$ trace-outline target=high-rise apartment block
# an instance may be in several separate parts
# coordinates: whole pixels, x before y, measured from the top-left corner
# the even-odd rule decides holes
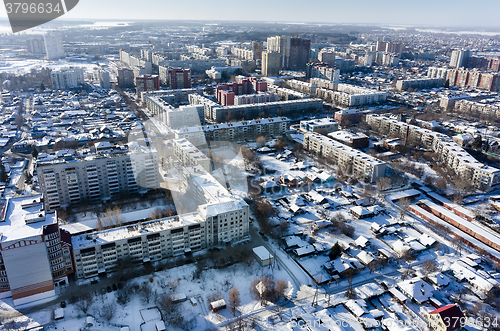
[[[76,68],[63,68],[59,70],[52,70],[51,75],[52,85],[53,89],[64,89],[73,88],[84,84],[84,73],[83,68],[79,68],[75,67]]]
[[[132,69],[124,68],[120,68],[122,69],[117,69],[117,74],[118,86],[123,88],[132,87],[134,86],[134,73]]]
[[[160,89],[159,76],[157,75],[140,75],[135,78],[136,87],[136,91],[137,95],[141,95],[142,92],[146,92],[158,90]]]
[[[92,233],[73,236],[72,241],[77,278],[88,278],[114,270],[120,262],[125,261],[132,263],[154,262],[169,257],[178,256],[208,248],[231,243],[248,237],[249,229],[249,206],[241,199],[233,198],[226,188],[222,185],[200,165],[196,165],[183,167],[183,183],[186,193],[183,199],[188,200],[198,207],[193,211],[170,217],[144,222],[134,226],[116,228]]]
[[[318,133],[306,133],[304,136],[303,143],[304,149],[322,156],[336,164],[344,171],[358,176],[368,182],[374,182],[385,175],[387,164],[384,162],[369,155]]]
[[[43,39],[41,38],[31,38],[26,41],[27,47],[28,52],[32,54],[42,54],[46,52],[45,49],[45,44]]]
[[[316,64],[308,63],[306,69],[306,78],[317,78],[327,80],[332,82],[338,85],[340,78],[340,70],[338,69],[329,67],[326,63],[322,63]]]
[[[285,69],[303,69],[309,61],[310,46],[311,42],[307,39],[290,37],[288,36],[276,36],[267,38],[267,52],[278,52],[280,55],[281,67]]]
[[[252,41],[252,50],[254,58],[252,59],[257,60],[262,59],[263,47],[263,42],[261,41]]]
[[[110,77],[109,72],[104,70],[100,70],[99,73],[99,79],[100,85],[102,88],[109,89],[111,86],[110,81]]]
[[[472,54],[470,50],[455,50],[453,51],[452,52],[450,62],[450,66],[456,68],[466,67],[468,63],[468,59],[470,58]]]
[[[159,66],[159,73],[161,84],[169,87],[169,89],[178,89],[191,88],[192,84],[191,83],[191,69],[165,67],[163,66]]]
[[[266,77],[273,76],[278,76],[281,68],[281,57],[280,53],[274,52],[268,52],[270,51],[262,53],[262,75]]]
[[[57,60],[65,57],[65,52],[64,50],[62,38],[60,34],[45,34],[44,36],[44,40],[47,58],[49,60]]]

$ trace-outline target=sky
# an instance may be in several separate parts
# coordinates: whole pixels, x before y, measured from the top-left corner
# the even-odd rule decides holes
[[[321,0],[317,1],[297,0],[256,0],[250,1],[214,0],[80,0],[77,6],[63,18],[106,20],[104,19],[125,20],[161,19],[194,20],[227,20],[299,22],[346,23],[368,23],[431,26],[442,26],[487,27],[500,29],[500,21],[497,16],[500,11],[500,0],[420,0],[416,1],[400,0]],[[5,7],[0,5],[0,17],[7,17]]]

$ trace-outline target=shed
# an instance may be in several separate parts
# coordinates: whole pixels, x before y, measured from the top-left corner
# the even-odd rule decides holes
[[[226,308],[226,303],[224,299],[220,299],[222,300],[213,301],[215,302],[210,303],[211,308],[213,312],[216,312]]]
[[[190,299],[190,303],[193,305],[191,306],[196,306],[198,304],[197,300],[193,297],[191,298]]]
[[[166,330],[165,323],[162,321],[157,321],[155,324],[156,331],[164,331]]]
[[[64,310],[63,308],[59,308],[54,310],[54,320],[56,320],[63,319],[64,317]]]
[[[272,254],[263,246],[261,246],[253,248],[253,252],[256,258],[256,259],[262,267],[272,264],[274,258]]]
[[[172,296],[171,297],[172,303],[178,303],[186,301],[187,299],[186,295],[183,293],[174,293],[170,295]]]

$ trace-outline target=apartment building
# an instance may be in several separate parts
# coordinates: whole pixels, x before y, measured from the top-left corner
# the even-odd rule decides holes
[[[260,103],[275,102],[279,101],[279,97],[278,94],[270,92],[260,92],[256,94],[252,94],[244,95],[234,96],[234,105],[256,104]]]
[[[380,178],[385,176],[385,172],[387,164],[367,154],[347,146],[330,138],[317,133],[307,133],[304,135],[303,146],[305,150],[315,153],[328,159],[345,171],[350,172],[354,175],[368,182],[375,182]]]
[[[311,43],[309,39],[298,38],[287,36],[276,36],[267,38],[267,48],[268,52],[276,52],[280,54],[281,67],[287,69],[296,69],[305,68],[305,67],[309,60],[310,45]]]
[[[191,83],[191,69],[175,68],[167,67],[163,66],[159,66],[159,75],[161,84],[169,87],[169,89],[182,89],[191,88],[192,84]]]
[[[232,47],[231,50],[231,54],[237,57],[238,58],[245,60],[253,60],[255,56],[253,50],[254,49],[249,49],[238,47]]]
[[[338,105],[349,107],[358,107],[364,105],[382,103],[386,101],[387,97],[387,93],[347,84],[337,84],[336,90],[329,90],[322,88],[318,88],[316,91],[316,97],[324,99]]]
[[[122,195],[145,193],[150,189],[159,188],[158,156],[156,150],[143,147],[136,147],[130,150],[125,146],[112,146],[108,143],[96,143],[96,153],[88,150],[60,153],[58,157],[50,156],[38,158],[36,166],[41,188],[44,198],[46,211],[49,212],[59,208],[63,208],[75,203],[108,201]]]
[[[316,64],[308,63],[306,69],[306,74],[307,78],[315,78],[325,80],[337,84],[339,83],[340,75],[340,70],[336,68],[332,68],[327,65],[329,64],[324,63]],[[315,84],[312,81],[310,82]]]
[[[265,116],[286,116],[288,113],[299,112],[307,110],[322,109],[323,107],[323,101],[320,99],[301,99],[299,100],[281,101],[257,104],[237,105],[222,107],[218,105],[214,107],[210,105],[205,104],[205,116],[209,119],[216,122],[225,122],[232,119],[248,119],[257,118]]]
[[[47,59],[50,60],[57,60],[65,57],[65,53],[64,48],[62,37],[60,34],[56,33],[48,33],[44,34],[44,41]]]
[[[446,80],[448,71],[448,68],[440,67],[429,67],[427,73],[427,77],[430,78],[441,78]]]
[[[336,90],[338,86],[338,82],[328,80],[319,78],[311,78],[310,81],[310,83],[315,85],[318,88],[322,88],[332,90]]]
[[[136,93],[140,96],[142,92],[154,91],[160,89],[159,80],[159,76],[157,75],[140,75],[135,78],[136,88]]]
[[[280,53],[267,51],[267,52],[262,53],[262,75],[266,77],[273,76],[278,76],[281,68],[281,57]]]
[[[287,80],[283,81],[284,87],[292,89],[299,92],[313,96],[315,95],[317,86],[312,83],[301,81],[294,79],[289,79],[291,80]]]
[[[3,205],[0,213],[4,216],[0,224],[0,298],[12,296],[15,305],[25,304],[30,302],[55,296],[55,284],[63,284],[68,282],[67,275],[74,272],[70,234],[59,228],[57,214],[45,212],[41,195],[26,197],[8,199]]]
[[[147,102],[146,98],[151,96],[156,97],[161,97],[165,100],[170,104],[174,104],[184,103],[189,101],[189,94],[198,94],[202,92],[195,88],[187,88],[185,89],[174,89],[154,91],[150,91],[141,93],[141,100],[144,104]]]
[[[218,67],[225,66],[226,60],[222,58],[212,59],[214,58],[199,59],[191,58],[181,60],[162,60],[157,64],[166,67],[175,67],[188,68],[194,71],[199,72],[203,72],[214,67]]]
[[[422,145],[425,148],[431,150],[439,155],[440,160],[451,168],[461,177],[471,182],[473,186],[482,190],[487,191],[497,188],[500,183],[500,170],[486,165],[478,161],[459,145],[446,135],[393,119],[380,115],[368,114],[365,121],[375,130],[381,133],[402,138],[406,145],[410,143]]]
[[[402,90],[406,90],[410,88],[415,89],[426,89],[438,87],[443,87],[445,82],[445,78],[424,78],[422,79],[399,80],[398,80],[396,84],[396,89],[402,91]]]
[[[270,84],[267,87],[268,91],[272,93],[276,93],[281,100],[287,100],[285,101],[294,100],[308,98],[311,96],[309,95],[301,92],[286,88],[283,88],[276,85]]]
[[[182,166],[199,165],[203,167],[207,172],[211,172],[211,160],[196,147],[194,146],[192,142],[185,138],[172,139],[174,150],[174,155],[180,162]]]
[[[198,206],[195,211],[172,217],[149,221],[124,227],[73,236],[72,240],[76,274],[77,278],[88,278],[114,270],[121,263],[144,263],[158,261],[164,258],[182,255],[208,248],[226,244],[246,238],[249,232],[249,207],[242,199],[234,199],[224,187],[200,165],[194,165],[183,168],[183,179],[187,192],[184,199],[194,202]]]
[[[53,89],[64,89],[73,88],[84,84],[84,73],[83,68],[76,68],[69,67],[71,68],[63,68],[59,70],[52,70],[51,75],[52,85]]]
[[[500,116],[500,106],[483,103],[467,100],[456,100],[452,109],[456,111],[462,112],[468,114],[476,112],[488,114],[492,114],[496,116]]]
[[[118,85],[119,87],[123,87],[125,88],[134,86],[134,73],[132,69],[125,68],[121,68],[116,70]]]
[[[200,105],[179,106],[178,108],[173,107],[171,104],[173,96],[169,95],[165,96],[150,94],[145,97],[145,102],[148,109],[151,114],[158,117],[161,123],[165,124],[171,128],[177,128],[185,126],[191,126],[205,123],[204,106]]]
[[[225,123],[188,127],[178,129],[175,133],[175,138],[183,138],[188,140],[197,146],[205,144],[211,141],[231,141],[254,140],[260,136],[271,137],[276,137],[284,134],[289,127],[291,121],[286,117],[272,117],[253,120]]]

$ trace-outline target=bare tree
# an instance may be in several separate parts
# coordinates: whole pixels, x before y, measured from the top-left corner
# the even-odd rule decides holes
[[[75,306],[79,309],[85,314],[87,313],[90,308],[93,304],[94,300],[94,297],[91,291],[85,295],[81,297],[80,298],[75,304]]]
[[[256,142],[259,147],[263,147],[265,145],[266,141],[265,137],[263,136],[261,136],[257,138],[256,141]]]
[[[277,279],[275,283],[275,290],[276,298],[278,301],[282,299],[285,295],[285,291],[286,291],[288,287],[288,283],[285,280],[281,279]]]
[[[398,201],[398,206],[400,210],[399,213],[400,218],[403,222],[405,220],[405,216],[408,210],[408,208],[410,204],[410,200],[406,198],[405,198]]]
[[[140,291],[140,296],[145,303],[149,304],[152,296],[152,291],[151,287],[149,283],[144,283],[144,285]]]
[[[390,184],[390,178],[386,177],[381,177],[377,182],[377,188],[380,192],[384,191],[388,189]]]
[[[432,273],[438,271],[438,268],[436,262],[433,260],[426,260],[422,265],[422,270],[425,277],[427,277]]]
[[[107,303],[102,306],[99,311],[99,315],[107,321],[110,321],[114,316],[116,312],[116,305],[115,305],[111,303]]]
[[[173,303],[170,295],[166,294],[163,294],[157,297],[156,304],[161,312],[163,317],[164,321],[170,325],[179,326],[183,324],[184,320],[183,314],[179,310],[177,305]]]
[[[462,249],[464,248],[465,242],[463,238],[459,236],[454,236],[451,240],[453,247],[456,251],[458,253],[461,255]]]
[[[230,310],[235,317],[236,313],[236,310],[239,305],[241,304],[240,294],[236,287],[232,287],[229,294],[229,300],[228,302]]]

